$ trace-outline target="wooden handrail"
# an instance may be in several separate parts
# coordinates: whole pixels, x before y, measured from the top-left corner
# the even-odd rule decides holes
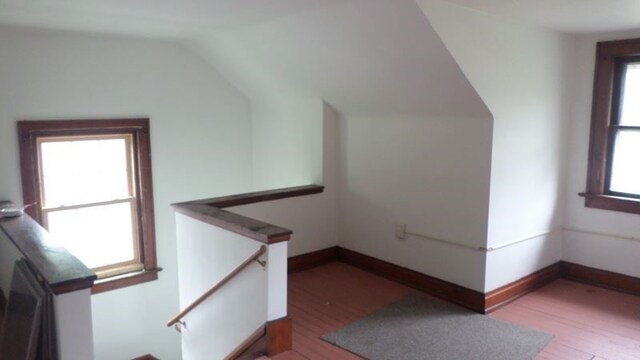
[[[0,218],[0,241],[9,241],[29,263],[40,277],[44,280],[54,293],[58,295],[91,288],[96,280],[96,274],[77,258],[53,240],[47,230],[25,213],[21,216]],[[8,201],[0,201],[0,208],[16,208],[15,204]]]
[[[262,245],[256,252],[239,265],[232,271],[211,288],[194,301],[188,306],[167,322],[167,326],[169,327],[180,322],[180,320],[210,296],[213,294],[254,261],[255,261],[262,255],[266,252],[266,246]]]
[[[325,186],[315,185],[306,185],[263,191],[245,193],[177,203],[172,204],[175,211],[182,214],[217,227],[254,239],[266,244],[272,244],[289,240],[292,233],[291,230],[267,223],[229,211],[222,208],[232,207],[295,197],[322,193]]]

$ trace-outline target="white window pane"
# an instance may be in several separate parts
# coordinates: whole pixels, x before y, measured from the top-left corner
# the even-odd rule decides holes
[[[613,152],[613,158],[611,174],[610,191],[640,195],[640,131],[626,130],[628,131],[620,131],[616,137]]]
[[[620,117],[619,125],[627,125],[640,126],[640,63],[626,64],[626,73],[624,81],[624,87],[622,92],[623,96],[621,104]]]
[[[48,229],[52,236],[90,268],[94,268],[111,264],[133,260],[135,258],[134,243],[132,227],[131,204],[127,202],[123,203],[70,210],[48,212]]]
[[[123,139],[107,139],[103,140],[91,140],[43,142],[41,146],[42,176],[43,180],[44,202],[46,207],[54,207],[65,205],[79,204],[125,198],[130,197],[127,170],[127,142]]]

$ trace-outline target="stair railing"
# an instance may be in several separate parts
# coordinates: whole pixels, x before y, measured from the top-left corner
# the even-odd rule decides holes
[[[264,268],[266,266],[266,262],[258,259],[266,252],[266,246],[262,245],[258,250],[234,269],[216,284],[204,293],[183,310],[181,311],[167,322],[167,327],[174,326],[177,331],[181,333],[182,327],[186,327],[186,323],[182,319],[190,312],[221,288],[233,278],[241,272],[254,261]]]

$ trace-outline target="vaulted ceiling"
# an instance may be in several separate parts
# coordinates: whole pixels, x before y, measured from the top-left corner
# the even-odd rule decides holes
[[[91,31],[163,36],[190,36],[199,32],[223,28],[243,26],[285,17],[292,14],[329,7],[337,4],[351,2],[350,0],[137,0],[0,0],[0,24],[21,25]],[[640,27],[640,2],[636,0],[445,0],[462,6],[566,32],[581,33],[627,30]],[[406,0],[388,0],[389,4]]]
[[[326,100],[342,113],[402,115],[418,115],[422,114],[488,118],[490,114],[414,0],[78,0],[0,0],[0,24],[134,36],[181,39],[206,55],[223,74],[250,97],[253,90],[260,88],[263,93],[287,88],[299,93]],[[457,5],[560,31],[579,33],[640,28],[640,0],[446,0]]]
[[[640,1],[634,0],[445,0],[456,4],[503,17],[507,17],[517,21],[545,27],[555,30],[575,34],[625,31],[640,28]]]

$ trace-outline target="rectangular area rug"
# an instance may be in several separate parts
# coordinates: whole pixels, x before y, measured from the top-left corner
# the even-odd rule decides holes
[[[457,306],[419,296],[408,296],[342,328],[322,336],[322,339],[360,356],[373,360],[411,360],[418,359],[441,360],[519,360],[533,359],[537,353],[543,349],[553,336],[548,334],[492,319]]]

